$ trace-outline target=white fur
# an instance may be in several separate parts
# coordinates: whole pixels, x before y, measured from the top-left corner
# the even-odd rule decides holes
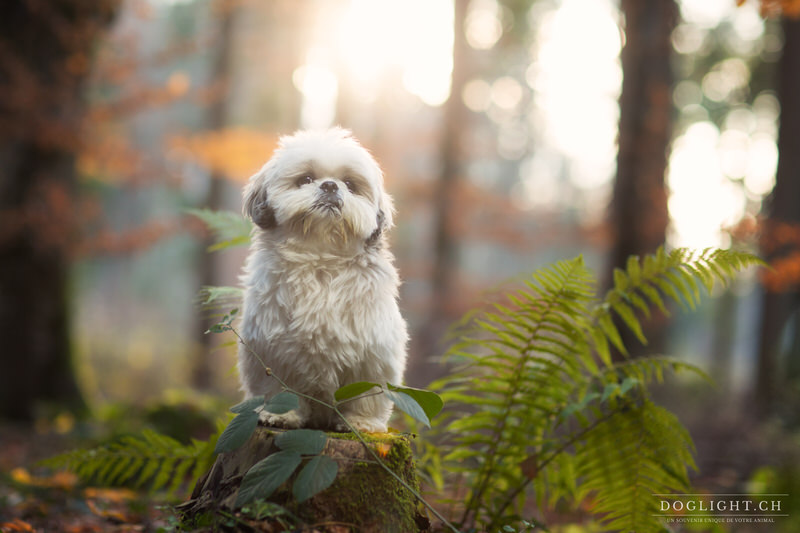
[[[239,346],[238,367],[245,398],[263,394],[269,398],[282,390],[279,382],[265,373],[264,364],[296,391],[330,402],[337,387],[359,381],[400,384],[405,369],[407,332],[397,304],[399,280],[384,235],[392,223],[392,202],[384,191],[382,171],[367,151],[347,131],[337,128],[321,132],[303,132],[284,138],[270,161],[249,180],[244,192],[244,211],[257,222],[242,281],[245,288],[241,333],[246,345]],[[385,432],[392,405],[383,394],[343,404],[344,414],[357,429],[370,432]],[[301,398],[300,408],[284,415],[261,413],[268,424],[285,427],[314,427],[344,429],[333,412],[315,403]],[[328,180],[336,184],[340,209],[313,208],[324,196],[321,185]],[[313,173],[314,182],[305,184],[301,177]],[[357,187],[350,192],[344,181],[349,179]]]

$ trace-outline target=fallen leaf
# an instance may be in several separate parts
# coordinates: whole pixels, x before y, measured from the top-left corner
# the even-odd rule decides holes
[[[12,531],[33,532],[35,531],[32,526],[28,523],[19,519],[15,519],[10,522],[5,522],[0,525],[0,531],[6,532],[7,531]]]
[[[137,498],[137,493],[129,489],[119,488],[109,488],[87,487],[84,491],[85,498],[100,499],[116,503],[127,501]]]

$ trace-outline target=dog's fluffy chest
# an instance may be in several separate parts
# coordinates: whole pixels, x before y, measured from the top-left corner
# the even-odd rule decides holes
[[[381,256],[348,259],[283,255],[253,266],[255,271],[270,264],[268,272],[252,272],[251,280],[261,279],[269,282],[247,292],[251,301],[246,301],[245,312],[253,320],[247,322],[260,330],[256,336],[252,330],[245,335],[267,339],[272,347],[289,356],[325,360],[327,364],[334,363],[341,369],[351,366],[381,347],[386,342],[387,332],[379,330],[383,327],[396,327],[399,317],[396,301],[397,277],[389,259]],[[401,334],[392,332],[389,337]]]

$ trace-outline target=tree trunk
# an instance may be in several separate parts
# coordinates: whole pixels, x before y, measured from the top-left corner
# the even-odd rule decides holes
[[[237,4],[229,0],[220,0],[215,4],[219,22],[216,55],[212,69],[212,83],[218,83],[222,88],[208,109],[207,128],[212,131],[222,130],[227,123],[227,104],[231,78],[231,50],[233,39],[233,27]],[[208,390],[212,388],[213,374],[212,354],[215,347],[216,337],[205,333],[210,325],[205,316],[198,316],[196,334],[198,349],[194,358],[191,381],[194,388],[201,390]],[[214,243],[209,239],[200,251],[197,261],[198,266],[199,290],[206,286],[218,285],[218,263],[214,254],[208,252],[207,247]],[[209,185],[206,197],[201,207],[213,210],[220,210],[223,206],[224,178],[218,171],[214,171],[209,178]]]
[[[625,45],[620,53],[624,77],[620,102],[619,145],[616,176],[610,208],[610,226],[612,242],[606,285],[611,287],[614,268],[624,268],[629,256],[651,254],[665,242],[668,219],[665,174],[672,131],[671,116],[672,112],[671,93],[673,78],[670,61],[672,52],[671,35],[677,21],[678,10],[674,0],[621,0],[621,9],[625,17]],[[658,331],[650,331],[648,336],[652,345],[658,345]],[[623,340],[630,341],[635,337],[628,334]],[[626,346],[635,347],[636,343],[626,342]]]
[[[76,180],[74,164],[84,107],[81,90],[90,68],[90,53],[96,37],[108,23],[115,8],[112,2],[89,0],[20,0],[5,3],[0,21],[0,169],[0,264],[0,417],[28,421],[34,418],[37,406],[44,402],[80,411],[85,407],[71,368],[68,298],[69,249],[74,237],[74,210],[73,194]]]
[[[299,504],[292,499],[290,490],[285,485],[277,490],[268,501],[281,505],[313,531],[358,531],[362,533],[410,533],[428,530],[428,520],[418,512],[418,504],[413,495],[377,464],[359,441],[349,434],[330,434],[323,453],[337,461],[339,469],[336,479],[331,486],[305,502]],[[234,452],[220,454],[209,472],[197,482],[190,500],[179,506],[179,510],[188,521],[201,516],[218,516],[222,513],[236,513],[239,520],[252,525],[270,523],[270,518],[257,519],[247,512],[238,512],[235,503],[243,476],[256,463],[279,450],[272,441],[279,430],[259,426],[248,442]],[[408,439],[404,436],[367,437],[369,444],[382,455],[387,466],[407,483],[416,489],[418,482]]]
[[[443,124],[441,135],[441,172],[434,190],[434,221],[433,226],[434,242],[430,316],[420,336],[420,345],[424,357],[412,363],[424,367],[427,356],[437,352],[440,338],[455,317],[450,305],[458,273],[458,248],[452,222],[457,215],[456,190],[462,173],[463,157],[462,149],[463,135],[468,121],[467,110],[460,97],[469,75],[467,66],[469,50],[464,31],[468,0],[454,0],[454,10],[453,67],[451,81],[450,96],[444,105]]]
[[[779,66],[778,96],[781,104],[781,113],[778,145],[779,155],[775,186],[767,202],[767,219],[762,235],[761,247],[764,258],[770,262],[787,258],[800,258],[800,246],[795,238],[784,238],[788,234],[800,235],[800,154],[797,144],[800,137],[800,101],[797,97],[800,93],[800,20],[786,19],[783,24],[785,39],[783,51]],[[776,393],[778,386],[779,346],[782,333],[787,326],[792,313],[797,311],[800,298],[799,287],[795,284],[789,287],[767,287],[763,300],[755,392],[757,408],[761,415],[767,414],[775,407]],[[794,360],[800,358],[798,342],[790,342],[795,348],[786,356]],[[799,331],[795,328],[789,330],[793,336],[797,337]]]

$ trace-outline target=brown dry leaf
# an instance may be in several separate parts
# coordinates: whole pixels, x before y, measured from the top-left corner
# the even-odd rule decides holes
[[[135,520],[135,518],[131,515],[122,510],[115,508],[106,508],[103,506],[98,505],[96,501],[88,499],[86,503],[91,512],[97,516],[119,522],[123,523]]]
[[[19,519],[15,519],[9,522],[0,523],[0,531],[7,532],[19,531],[24,532],[35,532],[34,528],[28,523]]]
[[[78,476],[71,472],[67,471],[56,471],[53,475],[45,477],[39,477],[33,476],[24,468],[20,467],[12,470],[10,474],[12,478],[15,482],[31,486],[51,488],[68,489],[74,488],[78,482]]]
[[[99,499],[114,503],[119,503],[132,500],[136,498],[137,494],[133,491],[129,489],[119,488],[106,488],[88,487],[84,490],[84,494],[87,499]]]

